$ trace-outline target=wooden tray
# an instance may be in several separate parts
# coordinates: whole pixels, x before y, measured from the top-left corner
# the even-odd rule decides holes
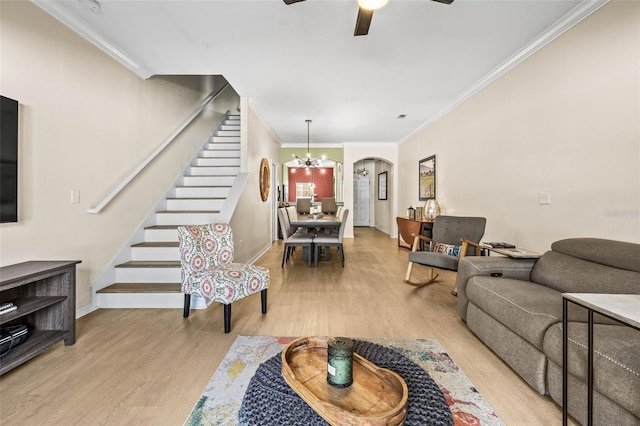
[[[408,394],[407,385],[397,373],[377,366],[354,352],[353,357],[353,384],[346,388],[336,388],[327,383],[327,337],[305,337],[294,340],[282,350],[282,373],[285,380],[316,412],[332,425],[402,425],[407,413],[406,407]]]

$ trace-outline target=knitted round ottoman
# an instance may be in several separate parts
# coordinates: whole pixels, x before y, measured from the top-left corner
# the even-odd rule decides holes
[[[250,382],[244,396],[239,415],[240,424],[253,426],[294,425],[327,425],[326,421],[313,410],[283,379],[281,369],[281,355],[280,353],[260,365]],[[366,341],[354,340],[354,351],[380,367],[389,369],[399,374],[407,384],[408,392],[406,426],[445,425],[453,425],[453,420],[446,399],[435,382],[422,368],[394,350]]]

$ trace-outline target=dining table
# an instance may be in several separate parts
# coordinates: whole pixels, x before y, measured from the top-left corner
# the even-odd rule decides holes
[[[318,232],[330,233],[332,228],[338,228],[341,224],[341,222],[336,215],[299,215],[297,219],[289,221],[292,227],[299,227],[303,228],[304,232],[307,233],[314,230],[319,230]]]
[[[341,224],[341,222],[337,216],[333,215],[298,215],[297,219],[289,221],[292,228],[298,227],[302,228],[304,233],[311,233],[309,232],[330,234],[332,228],[338,228]],[[330,258],[330,251],[328,246],[321,250],[321,258],[328,261]],[[307,256],[313,255],[303,250],[303,259],[307,259]]]

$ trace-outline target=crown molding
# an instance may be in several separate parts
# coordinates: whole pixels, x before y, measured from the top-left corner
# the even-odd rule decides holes
[[[114,59],[129,69],[141,78],[146,79],[154,75],[143,66],[132,59],[119,47],[105,39],[76,17],[69,12],[57,2],[52,2],[44,0],[30,0],[33,3],[81,36],[106,53]]]
[[[609,0],[584,0],[578,5],[545,30],[537,37],[460,94],[453,101],[448,104],[439,112],[411,133],[399,141],[398,145],[402,144],[445,115],[484,88],[557,38],[586,18],[611,1]]]

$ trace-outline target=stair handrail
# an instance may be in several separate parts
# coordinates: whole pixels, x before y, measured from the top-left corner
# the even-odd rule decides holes
[[[215,93],[213,91],[206,97],[194,113],[189,117],[155,150],[128,176],[109,194],[99,203],[97,207],[88,209],[86,212],[92,214],[97,214],[108,204],[150,163],[169,145],[170,145],[181,132],[198,116],[202,113],[204,109],[216,99],[225,89],[229,87],[229,83],[227,83]]]

